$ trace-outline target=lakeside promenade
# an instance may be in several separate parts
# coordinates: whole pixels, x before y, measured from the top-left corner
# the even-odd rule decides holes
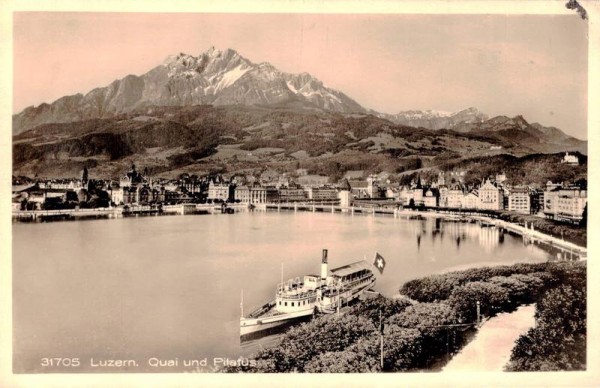
[[[477,222],[483,227],[498,227],[520,235],[532,242],[544,243],[575,254],[583,258],[587,258],[587,248],[524,226],[484,216],[475,212],[438,212],[430,210],[422,211],[384,207],[366,206],[356,206],[344,207],[334,204],[295,202],[289,203],[275,203],[257,204],[251,207],[247,204],[198,204],[165,205],[161,207],[151,206],[138,206],[85,209],[41,210],[26,211],[13,210],[12,215],[13,220],[22,221],[51,220],[93,218],[118,218],[126,216],[147,215],[160,215],[223,214],[227,208],[229,212],[260,211],[300,211],[371,215],[382,214],[400,218],[430,217],[462,222]]]
[[[535,325],[535,305],[522,305],[516,311],[509,313],[501,313],[485,321],[479,329],[472,340],[452,358],[441,372],[502,372],[505,366],[509,362],[511,353],[517,339]]]

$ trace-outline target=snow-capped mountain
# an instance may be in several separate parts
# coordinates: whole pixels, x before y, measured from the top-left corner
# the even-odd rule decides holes
[[[434,130],[445,129],[449,129],[460,130],[461,126],[465,124],[469,124],[480,123],[488,119],[487,115],[479,111],[473,107],[457,112],[449,112],[426,110],[425,111],[415,110],[403,111],[396,114],[375,113],[380,117],[387,119],[398,124],[416,127],[421,127]]]
[[[291,74],[280,71],[267,62],[256,64],[238,54],[235,50],[229,49],[221,51],[213,47],[196,57],[182,53],[168,57],[163,63],[141,76],[129,75],[105,87],[97,88],[84,95],[80,94],[62,97],[51,104],[42,104],[36,107],[30,107],[13,117],[13,134],[17,134],[40,124],[68,122],[94,118],[112,117],[117,114],[152,105],[181,106],[201,104],[226,105],[243,104],[247,105],[266,104],[275,104],[291,101],[300,101],[315,108],[347,113],[352,112],[367,112],[364,108],[343,93],[324,86],[322,82],[307,73]]]

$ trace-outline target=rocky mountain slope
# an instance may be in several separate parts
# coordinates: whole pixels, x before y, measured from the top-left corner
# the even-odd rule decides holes
[[[129,75],[105,87],[97,88],[84,95],[80,94],[63,97],[52,103],[27,108],[19,114],[13,116],[13,134],[17,134],[41,124],[71,122],[99,118],[108,118],[120,113],[125,113],[147,106],[184,106],[205,104],[220,105],[266,105],[297,101],[309,108],[329,110],[339,112],[350,112],[365,113],[365,109],[343,93],[327,87],[319,80],[307,73],[291,74],[280,71],[268,63],[254,63],[238,54],[235,50],[229,49],[221,51],[214,47],[196,57],[182,53],[169,57],[160,65],[140,76]]]

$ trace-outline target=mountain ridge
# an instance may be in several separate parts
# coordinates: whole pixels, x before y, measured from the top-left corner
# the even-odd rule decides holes
[[[298,100],[325,110],[347,113],[366,113],[366,109],[342,92],[324,86],[322,81],[307,73],[294,74],[282,72],[267,62],[254,63],[231,49],[221,51],[213,47],[197,56],[182,53],[167,57],[163,63],[139,76],[130,74],[103,87],[94,88],[86,94],[80,93],[59,98],[50,104],[46,103],[26,108],[21,112],[13,116],[13,134],[18,134],[41,124],[68,122],[97,118],[105,118],[151,105],[178,106],[211,104],[219,106],[240,104],[251,105],[261,105],[276,104],[293,100]]]

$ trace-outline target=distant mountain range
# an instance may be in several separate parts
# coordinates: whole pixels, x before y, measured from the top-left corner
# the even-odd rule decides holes
[[[426,128],[434,130],[445,129],[454,129],[458,128],[464,124],[481,123],[490,117],[472,107],[455,113],[434,111],[428,110],[424,111],[416,110],[403,111],[396,114],[381,113],[373,111],[371,112],[374,114],[398,124]]]
[[[13,161],[15,171],[24,173],[71,174],[86,165],[111,176],[132,160],[154,166],[157,171],[174,173],[185,166],[203,171],[216,168],[234,170],[272,166],[287,169],[300,163],[317,172],[354,169],[367,168],[403,171],[422,162],[433,165],[438,161],[457,160],[501,153],[519,156],[537,153],[577,151],[587,155],[587,143],[567,135],[557,128],[528,123],[522,116],[511,117],[499,116],[491,118],[473,107],[454,113],[427,111],[406,111],[391,115],[368,110],[343,93],[327,87],[310,73],[291,74],[280,71],[268,63],[255,64],[231,49],[220,51],[212,48],[196,57],[182,53],[168,58],[160,65],[140,76],[130,75],[88,93],[62,97],[52,103],[28,108],[13,116]],[[415,157],[422,160],[415,165]]]

